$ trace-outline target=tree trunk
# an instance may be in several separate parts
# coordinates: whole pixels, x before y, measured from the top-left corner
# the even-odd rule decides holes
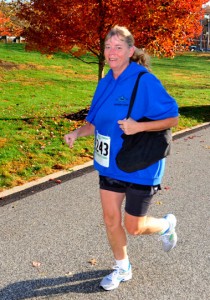
[[[100,81],[100,79],[104,77],[104,73],[105,61],[104,56],[99,56],[99,60],[98,75],[98,81]]]

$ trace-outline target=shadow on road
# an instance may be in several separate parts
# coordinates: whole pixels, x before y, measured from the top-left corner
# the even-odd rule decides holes
[[[32,280],[22,281],[10,284],[0,291],[0,300],[17,300],[33,298],[45,296],[52,296],[71,293],[77,293],[88,294],[100,292],[104,292],[105,291],[98,286],[103,276],[107,275],[110,270],[96,270],[98,271],[85,272],[79,273],[71,276],[67,276],[55,278],[48,278]]]

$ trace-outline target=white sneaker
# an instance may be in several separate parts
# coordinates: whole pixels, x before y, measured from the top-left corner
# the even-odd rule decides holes
[[[160,236],[160,238],[162,241],[162,246],[164,251],[167,252],[174,248],[176,246],[177,242],[177,235],[175,231],[176,223],[177,223],[176,218],[173,214],[167,214],[167,215],[163,217],[169,222],[169,227],[168,231],[164,234]]]
[[[114,270],[112,273],[104,277],[101,282],[100,285],[103,289],[108,291],[111,290],[118,288],[118,287],[121,281],[122,282],[130,280],[132,277],[132,271],[130,263],[127,271],[119,268],[120,267],[116,266],[113,268]]]

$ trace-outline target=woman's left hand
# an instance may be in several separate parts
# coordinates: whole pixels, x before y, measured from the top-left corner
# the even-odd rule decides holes
[[[121,129],[126,135],[130,135],[134,134],[138,132],[144,131],[144,123],[141,123],[137,122],[131,118],[128,119],[120,120],[119,119],[118,124],[119,124]]]
[[[138,122],[132,119],[132,118],[121,120],[118,121],[118,123],[123,132],[127,135],[130,135],[135,134],[139,132],[148,131],[158,131],[167,129],[172,127],[177,126],[178,122],[178,117],[170,117],[172,118],[168,118],[160,120],[156,120],[149,122]]]

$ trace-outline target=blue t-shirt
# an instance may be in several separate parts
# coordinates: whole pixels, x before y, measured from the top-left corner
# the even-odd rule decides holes
[[[122,120],[126,117],[133,88],[139,72],[147,72],[141,77],[134,105],[130,116],[135,120],[145,117],[155,120],[159,120],[178,116],[178,107],[176,102],[167,92],[159,80],[152,74],[147,71],[144,67],[132,62],[116,80],[114,77],[111,69],[108,73],[99,83],[96,89],[92,102],[91,107],[86,120],[95,126],[95,138],[94,167],[101,175],[124,181],[145,185],[156,185],[160,184],[164,171],[165,163],[165,159],[163,159],[145,169],[131,173],[127,173],[121,170],[117,167],[115,159],[118,152],[122,145],[123,141],[121,137],[123,133],[118,124],[118,120]]]

